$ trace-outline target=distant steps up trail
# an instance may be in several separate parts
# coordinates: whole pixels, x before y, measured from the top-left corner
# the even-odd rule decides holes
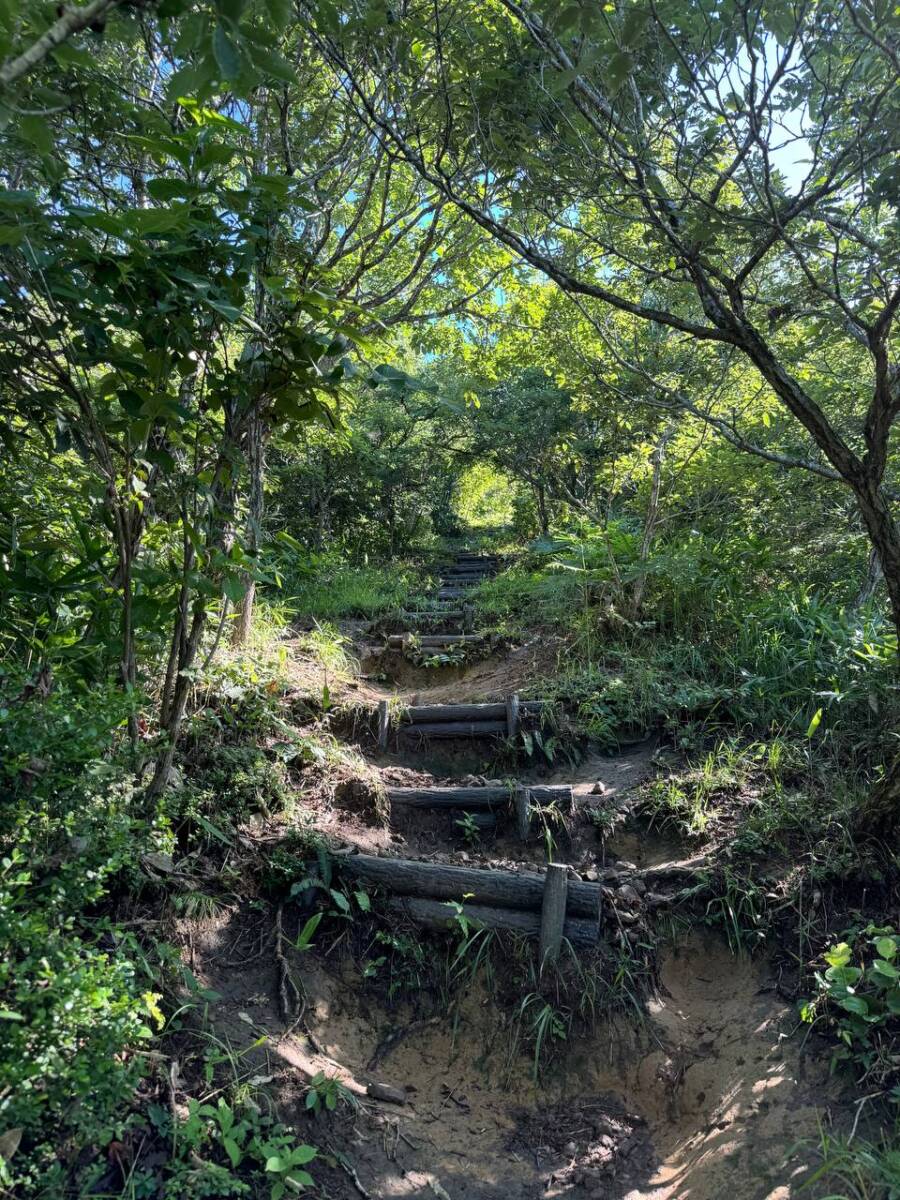
[[[551,863],[543,874],[459,868],[448,864],[357,854],[341,859],[341,870],[363,883],[376,885],[391,893],[390,909],[426,928],[443,929],[453,925],[460,913],[473,924],[516,932],[540,939],[540,962],[557,957],[563,937],[579,949],[598,946],[601,897],[598,886],[567,879],[566,868]],[[463,814],[468,825],[487,835],[503,820],[514,823],[520,841],[529,842],[536,826],[545,829],[549,811],[565,818],[575,810],[571,786],[532,786],[513,780],[480,786],[392,787],[386,789],[392,819],[424,810]],[[545,713],[545,702],[509,695],[501,702],[399,705],[385,698],[378,705],[377,749],[384,755],[393,741],[405,745],[440,739],[516,738],[539,728]],[[387,635],[387,650],[439,651],[484,644],[485,636],[473,630],[474,607],[467,602],[470,591],[497,573],[504,563],[500,556],[462,553],[442,572],[437,590],[400,616],[407,630]],[[458,902],[457,912],[446,901]]]

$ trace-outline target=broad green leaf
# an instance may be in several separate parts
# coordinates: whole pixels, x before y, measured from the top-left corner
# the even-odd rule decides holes
[[[240,53],[237,47],[222,25],[218,25],[213,34],[212,45],[215,58],[224,79],[228,81],[233,80],[240,73],[242,62]]]

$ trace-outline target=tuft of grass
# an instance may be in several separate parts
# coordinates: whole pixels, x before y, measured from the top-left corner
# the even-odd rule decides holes
[[[417,569],[407,563],[380,567],[364,564],[352,564],[341,561],[325,560],[312,563],[307,574],[286,586],[293,610],[301,617],[321,621],[331,621],[347,618],[374,618],[404,605],[418,577]]]
[[[878,1142],[833,1134],[823,1128],[820,1135],[819,1153],[823,1161],[800,1186],[803,1193],[815,1190],[815,1196],[823,1196],[825,1200],[898,1200],[900,1196],[900,1124],[896,1123],[893,1130],[886,1130]]]

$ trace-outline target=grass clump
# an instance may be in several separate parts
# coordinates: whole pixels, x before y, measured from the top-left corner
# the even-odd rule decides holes
[[[402,606],[419,578],[419,571],[410,563],[398,563],[387,566],[378,566],[365,563],[352,564],[339,557],[313,556],[301,567],[297,567],[285,580],[284,589],[292,609],[300,619],[331,621],[349,618],[373,618]]]

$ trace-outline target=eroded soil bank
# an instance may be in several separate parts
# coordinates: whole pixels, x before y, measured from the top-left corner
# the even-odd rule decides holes
[[[575,1020],[565,1037],[550,1024],[545,1034],[555,1050],[535,1067],[535,1049],[515,1011],[527,998],[481,976],[440,1005],[418,991],[414,976],[374,986],[352,925],[331,925],[311,953],[290,948],[306,916],[286,906],[282,963],[272,948],[271,914],[264,905],[243,902],[213,919],[183,926],[194,973],[223,997],[210,1014],[218,1038],[238,1051],[243,1077],[269,1085],[282,1118],[323,1153],[315,1168],[317,1182],[331,1198],[436,1196],[438,1200],[528,1200],[566,1196],[634,1200],[789,1200],[810,1174],[821,1124],[852,1108],[829,1074],[827,1054],[804,1040],[793,1005],[779,992],[773,947],[752,957],[734,955],[724,937],[674,905],[678,890],[698,880],[707,862],[704,846],[641,823],[631,796],[656,770],[656,742],[649,740],[615,756],[591,751],[542,767],[518,757],[516,777],[572,785],[575,809],[551,852],[582,878],[601,882],[611,899],[606,921],[613,952],[584,971],[603,971],[605,988],[628,998],[614,1019],[599,1006],[595,1021]],[[332,790],[314,811],[315,828],[330,846],[451,863],[530,870],[547,863],[547,845],[522,843],[507,826],[484,840],[463,841],[451,815],[418,810],[391,818],[372,801],[379,787],[496,781],[505,770],[497,745],[395,743],[380,756],[362,734],[357,748],[365,757],[366,786]],[[496,699],[523,683],[554,648],[534,645],[423,684],[423,672],[404,671],[354,683],[354,699],[365,706],[390,693],[409,703]],[[346,1086],[335,1112],[312,1117],[307,1108],[311,1080],[319,1073]],[[427,959],[447,951],[399,917],[390,934],[416,942]],[[284,1019],[277,1001],[285,967],[301,989],[298,1012]],[[372,1081],[395,1090],[389,1102],[366,1093]],[[639,985],[627,973],[638,954],[647,969]],[[598,828],[598,804],[611,819]]]
[[[236,912],[194,930],[195,968],[203,983],[221,993],[216,1032],[238,1048],[266,1038],[248,1057],[255,1075],[270,1076],[281,1116],[295,1124],[302,1137],[348,1156],[362,1188],[374,1198],[448,1194],[453,1200],[485,1200],[583,1195],[614,1200],[787,1200],[808,1173],[819,1126],[837,1092],[822,1054],[804,1048],[791,1007],[780,998],[765,958],[735,958],[719,934],[694,930],[660,957],[658,988],[645,1004],[643,1020],[599,1021],[595,1028],[559,1047],[555,1063],[535,1082],[529,1057],[516,1049],[506,1022],[481,987],[464,998],[454,1019],[420,1017],[409,1003],[387,1010],[369,994],[349,956],[295,962],[306,992],[303,1019],[292,1029],[281,1020],[274,1001],[278,983],[268,955],[242,970],[233,965],[230,948],[253,917]],[[352,1081],[380,1080],[406,1093],[403,1106],[362,1097],[340,1108],[337,1118],[310,1119],[304,1107],[308,1076],[318,1070]],[[338,1168],[321,1178],[331,1196],[359,1196],[355,1181]]]

